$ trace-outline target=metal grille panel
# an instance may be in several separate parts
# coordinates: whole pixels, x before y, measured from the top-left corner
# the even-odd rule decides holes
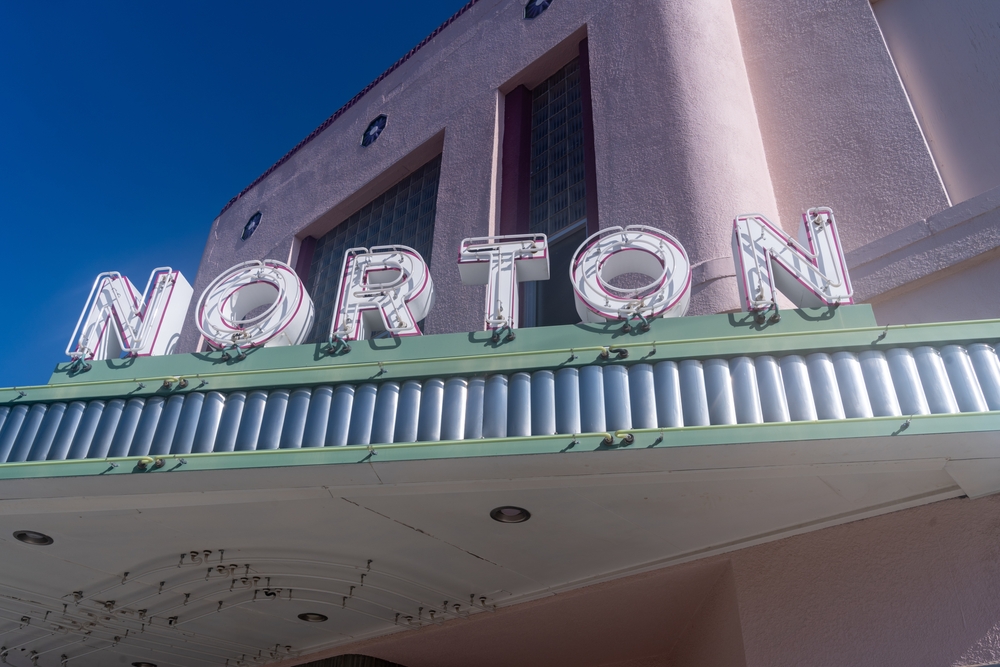
[[[194,393],[164,397],[99,400],[0,407],[0,462],[13,462],[283,449],[608,432],[621,430],[939,414],[1000,410],[1000,360],[992,346],[978,344],[875,351],[671,361],[646,364],[589,366],[464,378],[459,377],[289,389]]]

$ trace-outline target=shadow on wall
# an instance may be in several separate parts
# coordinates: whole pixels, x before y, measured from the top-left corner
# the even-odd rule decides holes
[[[490,614],[479,614],[410,632],[390,635],[341,649],[378,655],[392,663],[352,655],[307,664],[303,667],[385,667],[397,663],[411,667],[509,667],[513,665],[563,667],[746,667],[735,579],[729,560],[716,560],[710,563],[689,563],[619,579],[504,608]],[[347,658],[372,662],[336,662]]]

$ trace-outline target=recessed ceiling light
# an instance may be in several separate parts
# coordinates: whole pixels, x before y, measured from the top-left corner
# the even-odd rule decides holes
[[[26,544],[43,546],[53,544],[54,540],[49,536],[38,532],[22,530],[13,532],[14,538]]]
[[[303,613],[298,615],[299,619],[307,622],[316,623],[324,622],[328,620],[328,617],[322,614],[316,613]]]
[[[522,508],[510,506],[505,506],[496,508],[490,512],[491,519],[503,523],[519,523],[527,521],[531,516],[529,512]]]
[[[157,665],[153,663],[138,661],[140,662],[135,662],[131,663],[133,667],[157,667]]]

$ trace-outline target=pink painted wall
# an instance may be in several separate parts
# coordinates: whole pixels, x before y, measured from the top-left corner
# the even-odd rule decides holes
[[[743,212],[763,212],[793,229],[803,208],[824,203],[835,207],[847,250],[859,249],[949,206],[947,197],[867,0],[700,0],[631,0],[627,3],[586,0],[555,3],[536,20],[523,21],[521,0],[481,0],[214,221],[194,286],[197,295],[220,271],[248,259],[274,258],[295,263],[299,236],[323,234],[405,174],[410,162],[443,154],[432,265],[439,300],[428,321],[428,333],[477,330],[481,289],[461,286],[453,256],[462,237],[488,234],[497,217],[504,92],[521,83],[533,85],[577,54],[576,44],[586,36],[590,55],[599,216],[602,225],[650,224],[678,235],[693,260],[695,279],[691,315],[738,309],[730,242],[732,217]],[[376,144],[362,149],[358,140],[370,120],[383,112],[390,120]],[[238,239],[244,223],[258,209],[264,214],[260,227],[248,242]],[[197,337],[190,325],[182,338],[181,350],[193,350]]]
[[[948,207],[949,201],[867,0],[733,0],[742,44],[779,209],[784,225],[793,224],[807,207],[824,204],[834,207],[847,252]]]
[[[992,0],[877,0],[873,8],[953,201],[961,202],[1000,185],[1000,160],[995,159],[1000,149],[1000,122],[996,122],[1000,98],[1000,4]]]
[[[1000,662],[1000,496],[976,500],[952,499],[783,539],[723,555],[592,586],[414,632],[405,632],[340,648],[327,655],[361,653],[415,667],[488,667],[513,664],[585,667],[784,667],[969,667]]]
[[[844,667],[883,667],[891,665],[914,667],[947,667],[1000,663],[1000,545],[996,539],[1000,528],[1000,497],[990,497],[978,500],[955,499],[819,531],[736,552],[729,557],[735,577],[748,667]]]

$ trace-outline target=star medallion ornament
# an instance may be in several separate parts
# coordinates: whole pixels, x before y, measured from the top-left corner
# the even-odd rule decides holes
[[[362,146],[367,147],[376,141],[386,126],[387,122],[387,118],[384,114],[379,116],[370,123],[363,135],[362,142]]]
[[[551,4],[552,0],[529,0],[524,10],[524,19],[531,19],[535,18],[544,12]]]
[[[248,240],[253,234],[261,222],[262,215],[260,211],[258,211],[249,219],[244,228],[241,238],[244,241]]]

